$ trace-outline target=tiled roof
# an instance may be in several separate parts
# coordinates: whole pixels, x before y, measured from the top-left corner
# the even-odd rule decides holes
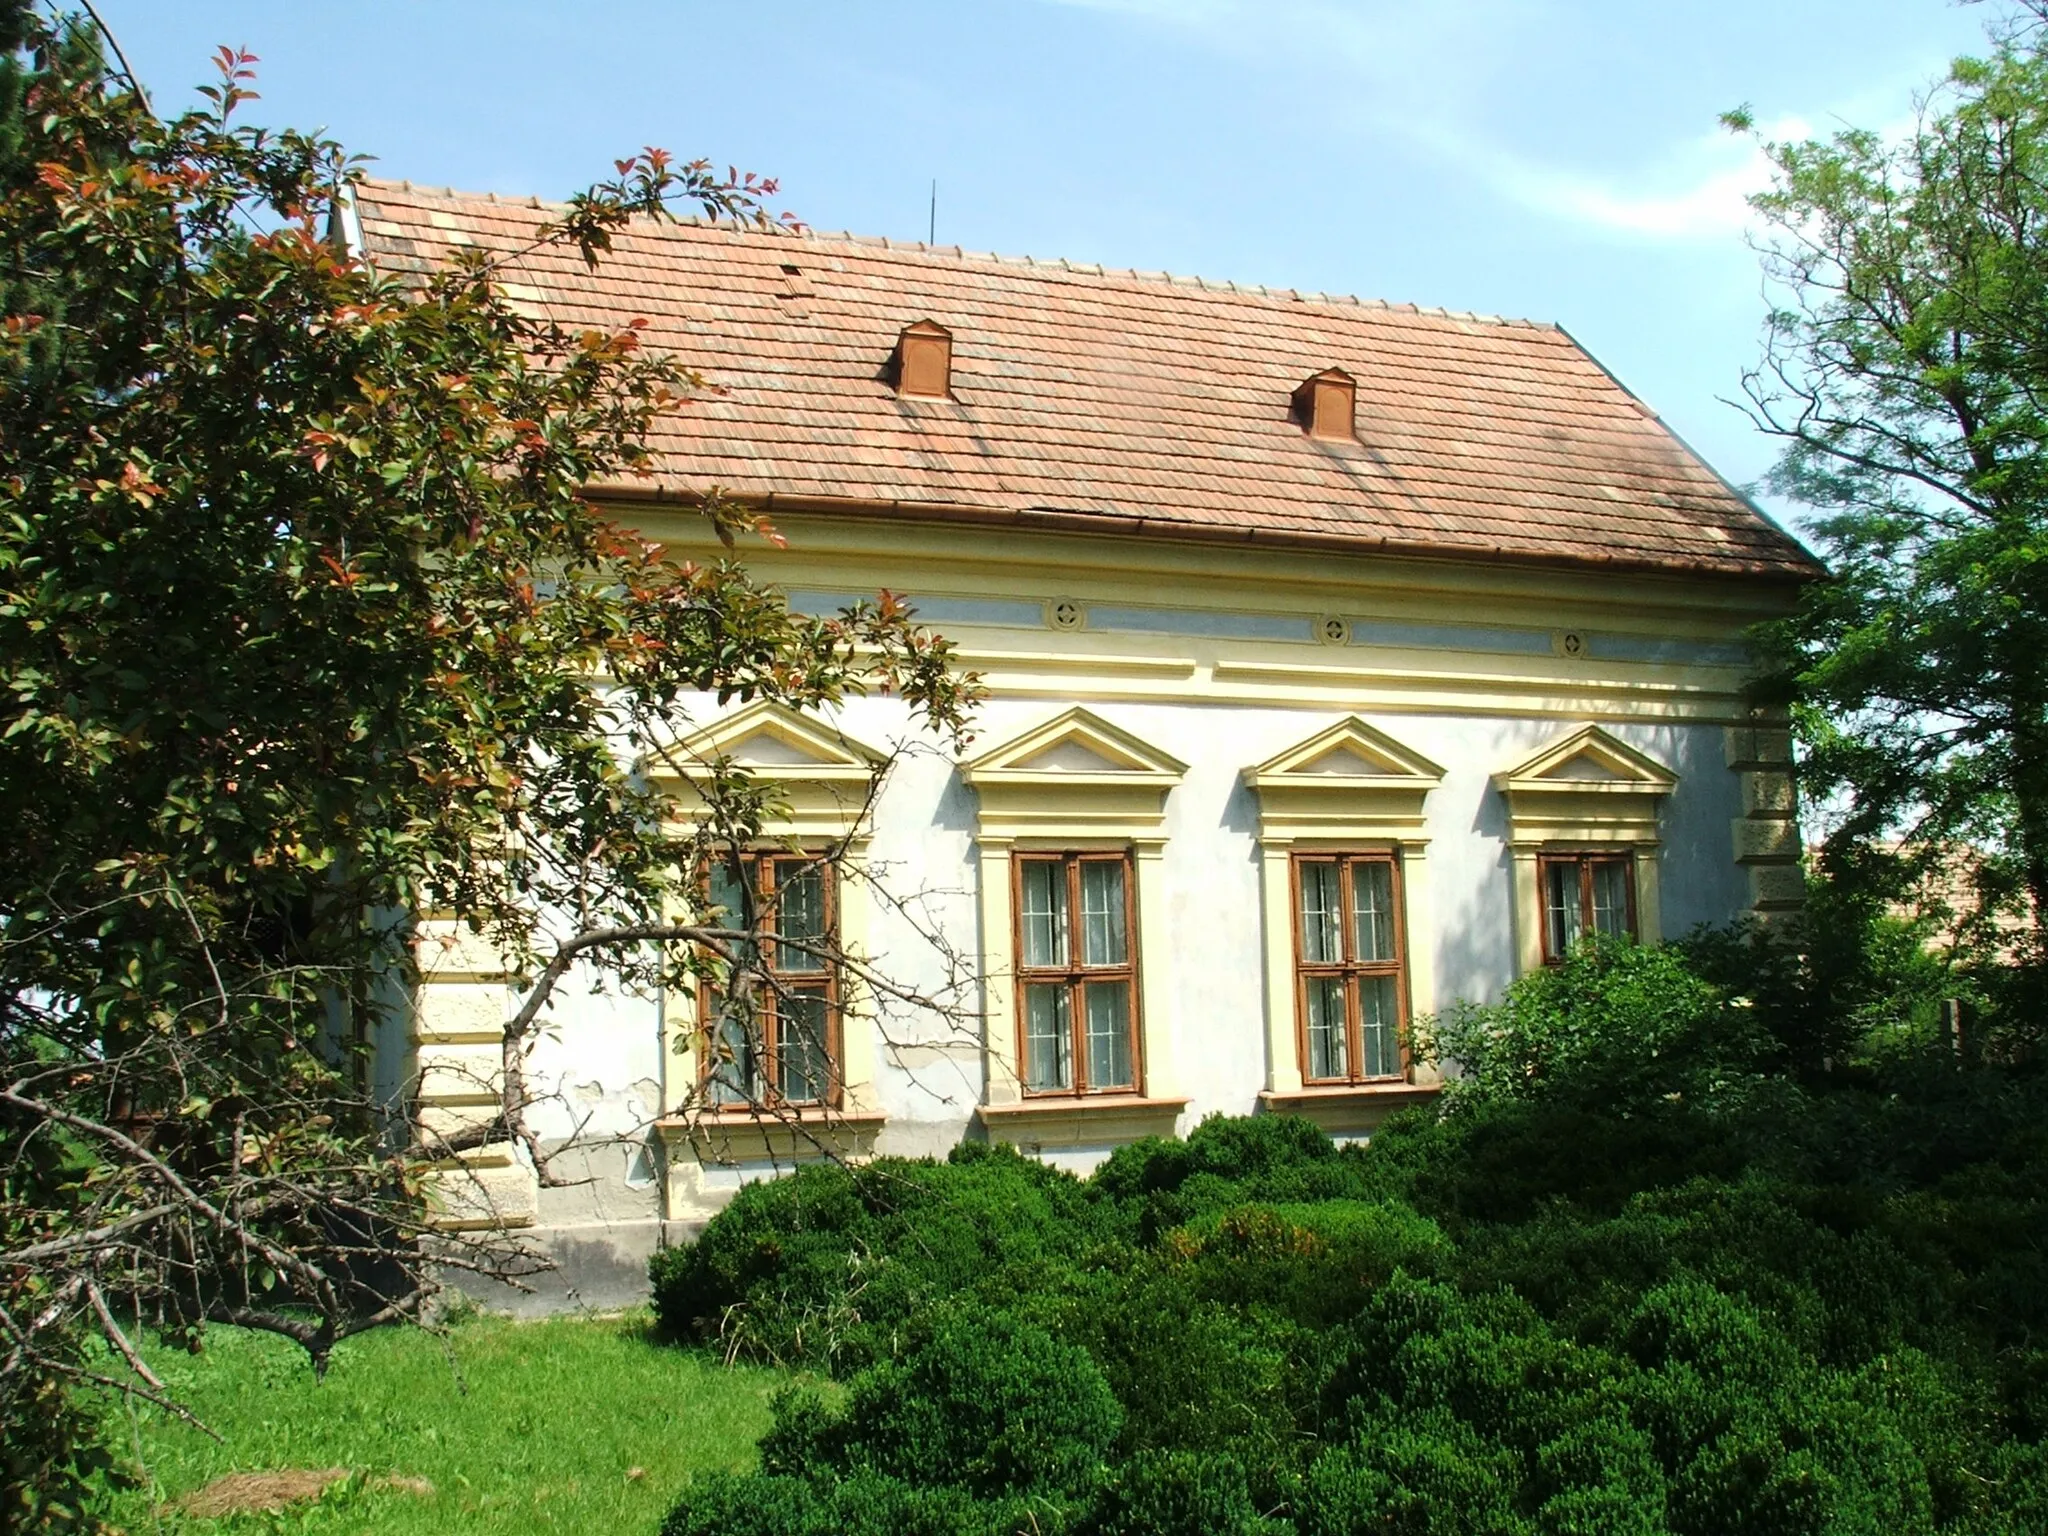
[[[658,429],[659,486],[682,495],[716,485],[737,496],[892,506],[902,515],[1025,517],[1155,533],[1774,576],[1811,576],[1819,569],[1798,544],[1726,485],[1562,331],[1552,326],[1059,262],[1020,260],[857,237],[636,222],[594,273],[572,249],[546,248],[505,269],[508,292],[573,324],[609,326],[644,317],[647,343],[675,353],[719,387]],[[417,271],[456,244],[525,246],[552,210],[542,205],[372,181],[360,189],[356,206],[365,249],[385,271]],[[953,333],[952,400],[898,399],[887,368],[902,327],[929,317]],[[1307,376],[1337,366],[1357,379],[1357,443],[1312,440],[1290,415],[1290,395]]]

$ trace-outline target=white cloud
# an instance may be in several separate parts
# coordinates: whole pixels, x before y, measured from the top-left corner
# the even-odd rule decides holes
[[[1616,233],[1662,239],[1681,240],[1721,237],[1744,230],[1754,221],[1747,199],[1770,184],[1772,166],[1755,140],[1718,131],[1681,146],[1660,165],[1636,180],[1613,179],[1524,162],[1503,154],[1472,153],[1469,168],[1507,196],[1533,210]],[[1790,119],[1764,127],[1764,138],[1779,141],[1808,137],[1811,129],[1804,121]]]
[[[1052,4],[1129,16],[1191,34],[1221,53],[1340,64],[1353,85],[1363,89],[1374,116],[1389,119],[1437,116],[1445,103],[1486,90],[1496,73],[1515,62],[1518,37],[1541,24],[1551,0],[1432,0],[1419,4],[1403,0],[1044,0]]]
[[[1337,110],[1360,131],[1408,143],[1533,212],[1621,238],[1673,241],[1723,239],[1752,225],[1747,198],[1769,185],[1770,165],[1754,141],[1718,129],[1674,145],[1627,171],[1601,171],[1538,162],[1500,144],[1478,126],[1484,103],[1508,87],[1511,72],[1524,70],[1559,17],[1549,0],[1438,0],[1424,4],[1368,0],[1043,0],[1051,4],[1123,15],[1179,31],[1232,58],[1308,60],[1340,66],[1351,89]],[[1812,131],[1801,119],[1786,119],[1765,127],[1766,139],[1804,138]]]

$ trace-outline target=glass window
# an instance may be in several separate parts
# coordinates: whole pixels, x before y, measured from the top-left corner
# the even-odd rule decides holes
[[[1129,858],[1124,854],[1018,854],[1016,868],[1020,1064],[1025,1090],[1033,1094],[1131,1092],[1139,1090],[1135,963],[1132,944],[1133,896]]]
[[[1065,984],[1028,984],[1024,985],[1026,1048],[1025,1071],[1026,1087],[1034,1091],[1053,1091],[1072,1087],[1071,1050],[1070,990]]]
[[[1557,860],[1545,864],[1543,874],[1546,933],[1546,953],[1551,956],[1562,956],[1577,942],[1584,930],[1584,919],[1579,886],[1580,868],[1575,861]]]
[[[1393,867],[1390,862],[1379,860],[1362,860],[1352,863],[1354,954],[1359,961],[1394,961],[1395,955],[1393,896]]]
[[[1398,864],[1392,854],[1332,854],[1299,854],[1293,864],[1297,909],[1297,974],[1302,1040],[1302,1070],[1306,1082],[1331,1084],[1396,1079],[1405,1076],[1402,949]]]
[[[723,926],[771,936],[772,942],[732,946],[740,963],[754,966],[752,1006],[734,1006],[724,978],[715,974],[700,988],[705,1096],[716,1105],[818,1105],[836,1102],[837,979],[829,955],[836,928],[831,870],[822,860],[804,855],[751,853],[710,863],[702,885],[713,920]]]
[[[1303,958],[1312,963],[1342,963],[1342,929],[1341,866],[1336,860],[1301,863],[1297,865],[1301,890]]]
[[[1022,867],[1023,963],[1029,968],[1056,968],[1068,964],[1068,891],[1064,868],[1055,862],[1034,860]]]
[[[821,952],[828,935],[826,927],[823,866],[815,859],[779,858],[773,861],[775,932],[780,942],[776,945],[775,968],[785,973],[820,972],[826,969],[826,956]]]
[[[1127,959],[1125,882],[1123,865],[1119,862],[1092,859],[1080,865],[1083,926],[1083,964],[1089,966],[1123,965]]]
[[[1308,1052],[1307,1075],[1312,1081],[1349,1078],[1348,1036],[1345,983],[1341,977],[1312,976],[1304,979]]]
[[[1562,959],[1584,935],[1595,933],[1613,937],[1636,937],[1633,855],[1628,853],[1547,853],[1539,856],[1539,880],[1543,903],[1544,960],[1550,964]]]

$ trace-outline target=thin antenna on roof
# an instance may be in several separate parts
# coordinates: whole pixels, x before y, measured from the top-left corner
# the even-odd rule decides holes
[[[930,208],[927,245],[936,246],[936,178],[931,182]]]

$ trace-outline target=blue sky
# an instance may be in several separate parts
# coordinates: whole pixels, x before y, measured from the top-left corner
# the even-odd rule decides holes
[[[560,196],[605,174],[612,159],[648,143],[781,177],[781,205],[815,227],[922,239],[935,177],[941,242],[1559,321],[1732,480],[1750,482],[1770,464],[1772,448],[1724,403],[1754,355],[1763,306],[1741,198],[1758,174],[1751,149],[1715,127],[1720,111],[1749,102],[1762,122],[1815,130],[1896,124],[1951,56],[1978,48],[1995,7],[1917,0],[763,0],[751,4],[669,0],[348,0],[342,5],[251,0],[98,0],[162,109],[187,103],[216,43],[245,44],[261,56],[262,119],[329,130],[388,176],[504,193]]]

